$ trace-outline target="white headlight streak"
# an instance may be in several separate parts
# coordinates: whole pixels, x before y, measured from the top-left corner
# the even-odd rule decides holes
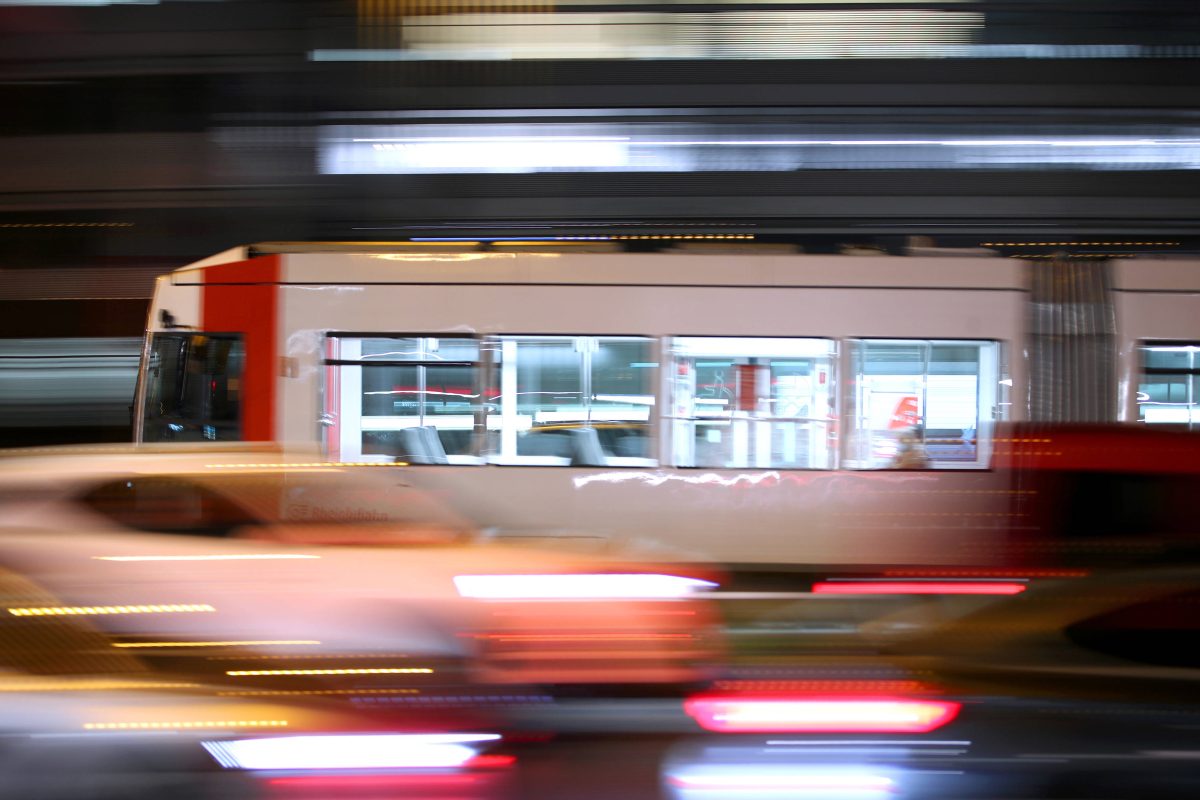
[[[662,574],[532,574],[528,575],[460,575],[453,579],[460,596],[484,599],[660,599],[681,598],[702,590],[716,588],[715,583],[698,579]]]

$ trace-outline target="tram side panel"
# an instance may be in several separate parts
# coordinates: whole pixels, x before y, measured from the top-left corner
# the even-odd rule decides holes
[[[672,467],[668,399],[660,396],[656,420],[658,466],[600,468],[474,465],[414,466],[404,473],[413,481],[444,496],[497,535],[521,539],[554,540],[578,547],[629,549],[666,559],[713,560],[729,563],[981,563],[999,557],[993,543],[1003,532],[1008,512],[1000,479],[986,470],[946,470],[884,473],[819,470],[680,468]],[[1023,316],[1022,292],[881,287],[551,286],[453,285],[292,286],[284,288],[279,345],[293,372],[280,379],[284,438],[301,441],[314,435],[314,420],[329,410],[334,389],[322,376],[322,340],[331,331],[448,335],[642,335],[660,342],[673,336],[828,337],[839,345],[850,337],[978,339],[1000,341],[1011,351]]]

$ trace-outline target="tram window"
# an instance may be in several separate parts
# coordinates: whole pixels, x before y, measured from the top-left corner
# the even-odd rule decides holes
[[[935,340],[853,340],[849,343],[853,390],[845,394],[848,428],[845,455],[847,467],[865,469],[983,468],[987,464],[991,423],[1001,416],[1003,380],[1000,347],[994,342]]]
[[[1186,429],[1200,429],[1200,345],[1192,343],[1146,343],[1139,348],[1141,366],[1137,397],[1138,421],[1149,424],[1177,426]]]
[[[241,383],[244,366],[244,348],[241,336],[229,334],[171,334],[154,334],[151,344],[145,387],[146,394],[143,437],[145,441],[237,440],[241,438],[240,408],[241,404]]]
[[[343,461],[394,460],[412,463],[471,463],[477,460],[474,438],[477,416],[483,412],[478,380],[480,347],[477,339],[422,336],[369,337],[331,336],[327,339],[325,414],[327,452]]]
[[[835,460],[836,425],[832,366],[836,352],[833,340],[790,338],[674,337],[670,344],[672,359],[671,386],[672,390],[673,464],[684,467],[833,468]]]
[[[487,407],[488,461],[499,464],[599,466],[651,466],[657,463],[650,448],[650,425],[655,399],[656,367],[651,339],[636,337],[554,336],[503,336],[488,340],[498,384]]]

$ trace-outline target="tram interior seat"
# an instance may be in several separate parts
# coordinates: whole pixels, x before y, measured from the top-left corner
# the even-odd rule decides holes
[[[446,452],[442,443],[438,429],[434,426],[423,426],[417,429],[422,431],[422,435],[425,442],[427,455],[431,459],[429,463],[442,464],[449,464]]]
[[[400,443],[399,451],[395,453],[397,460],[412,463],[427,463],[425,442],[420,430],[414,427],[401,430],[399,435]]]
[[[571,446],[570,462],[572,466],[604,466],[608,463],[607,458],[601,445],[596,429],[589,427],[568,430]]]
[[[531,430],[522,435],[518,441],[518,453],[522,455],[543,456],[551,456],[563,458],[569,458],[571,445],[564,431],[545,432],[536,430]]]
[[[648,440],[644,435],[636,434],[631,435],[626,435],[615,439],[613,446],[614,454],[619,457],[624,457],[643,458],[647,457],[647,446]]]
[[[926,431],[926,442],[925,449],[927,454],[936,461],[949,462],[973,462],[977,457],[978,451],[975,437],[976,433],[974,428],[962,429],[934,429]]]
[[[415,464],[445,464],[449,462],[436,428],[432,426],[421,426],[403,429],[400,433],[400,452],[395,453],[397,460]]]
[[[609,457],[601,444],[599,434],[595,428],[586,427],[542,432],[534,430],[521,437],[517,450],[521,455],[540,456],[550,456],[565,459],[571,466],[607,466]]]

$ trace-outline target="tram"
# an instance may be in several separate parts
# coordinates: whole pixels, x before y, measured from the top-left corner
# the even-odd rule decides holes
[[[264,244],[235,248],[160,277],[153,298],[139,377],[136,440],[247,440],[319,445],[329,461],[402,466],[404,480],[442,495],[496,537],[728,564],[987,564],[1011,559],[1015,488],[995,460],[1039,444],[1019,432],[1029,420],[1104,421],[1177,428],[1200,422],[1194,390],[1200,371],[1200,264],[1174,259],[1130,259],[1088,264],[1029,262],[982,252],[933,251],[920,255],[812,255],[706,241],[659,252],[615,252],[588,241],[508,243]]]

